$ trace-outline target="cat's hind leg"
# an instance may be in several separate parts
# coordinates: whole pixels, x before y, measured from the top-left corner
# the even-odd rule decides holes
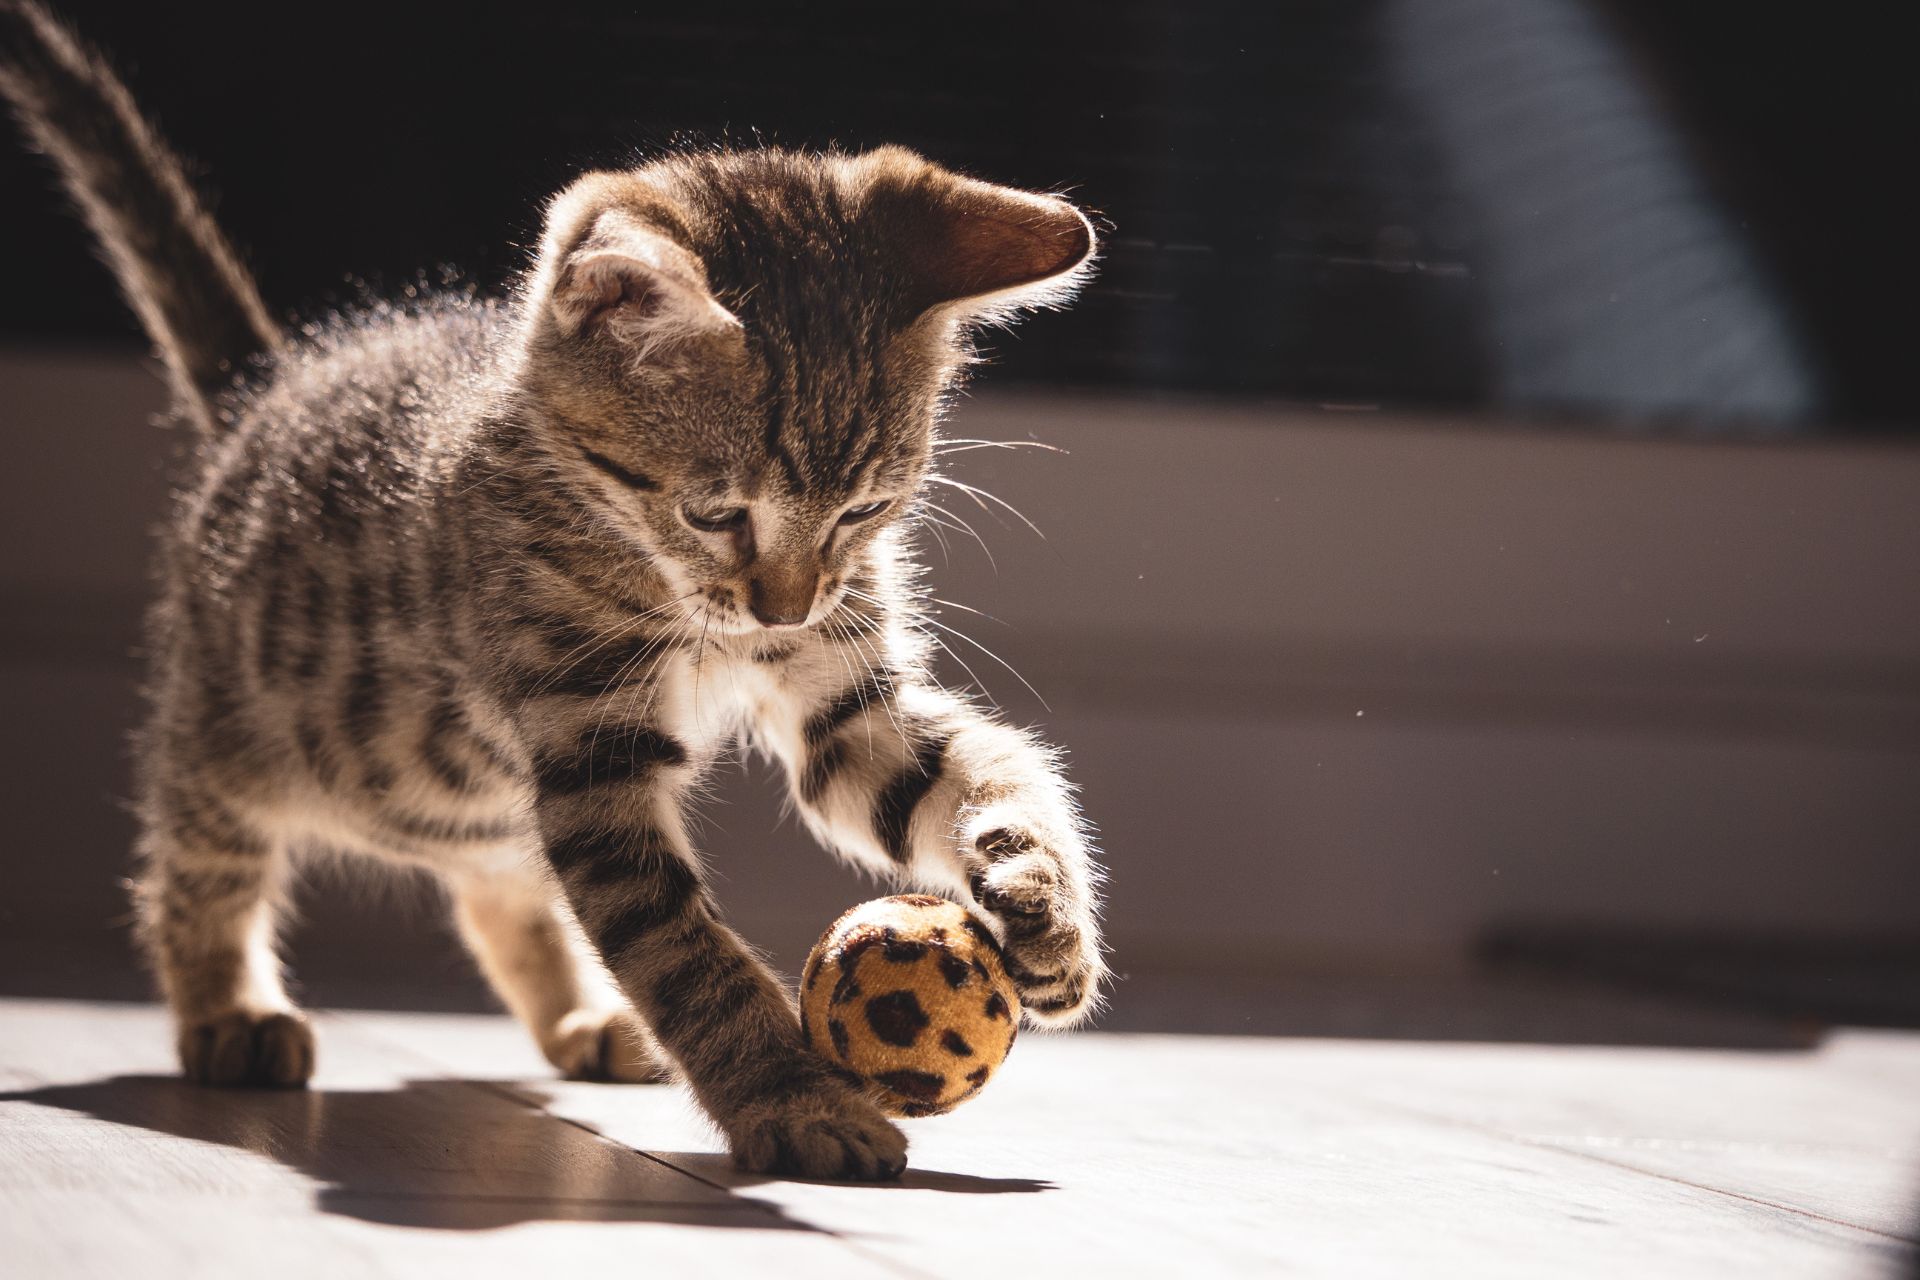
[[[619,992],[591,952],[551,883],[534,869],[524,873],[464,875],[454,882],[455,916],[461,935],[497,994],[532,1034],[547,1059],[568,1078],[646,1083],[669,1079],[666,1060],[638,1015]]]
[[[185,1076],[203,1085],[301,1087],[310,1079],[314,1066],[314,1041],[310,1027],[286,994],[275,948],[277,919],[283,899],[287,870],[285,848],[275,836],[252,825],[213,793],[180,785],[167,787],[144,807],[143,866],[135,886],[141,936],[174,1017],[179,1056]]]

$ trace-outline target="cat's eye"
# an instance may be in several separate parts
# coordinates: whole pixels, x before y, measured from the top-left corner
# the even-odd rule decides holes
[[[850,508],[839,517],[838,523],[843,526],[858,524],[875,518],[891,506],[891,500],[881,500]]]
[[[735,532],[745,527],[748,519],[748,511],[743,507],[727,508],[710,512],[699,512],[683,507],[681,513],[686,522],[695,529],[705,532],[718,533]]]

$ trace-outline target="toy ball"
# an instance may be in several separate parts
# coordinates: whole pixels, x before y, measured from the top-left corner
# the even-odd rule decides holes
[[[883,1110],[902,1118],[942,1114],[978,1094],[1005,1059],[1016,1035],[1020,1007],[997,942],[987,928],[956,903],[929,895],[903,895],[869,901],[841,915],[812,950],[801,978],[802,1029],[815,1051],[860,1077]]]

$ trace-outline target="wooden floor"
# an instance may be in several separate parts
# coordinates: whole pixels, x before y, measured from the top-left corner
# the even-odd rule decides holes
[[[306,1094],[218,1093],[188,1087],[170,1076],[162,1017],[148,1006],[0,1001],[0,1274],[10,1277],[272,1277],[624,1275],[945,1276],[1268,1274],[1335,1276],[1849,1277],[1911,1274],[1920,1220],[1920,1034],[1837,1031],[1812,1050],[1713,1050],[1106,1035],[1025,1038],[988,1093],[957,1115],[913,1124],[913,1169],[897,1187],[842,1187],[739,1177],[678,1088],[577,1085],[552,1081],[513,1026],[494,1016],[322,1013],[320,1077]]]

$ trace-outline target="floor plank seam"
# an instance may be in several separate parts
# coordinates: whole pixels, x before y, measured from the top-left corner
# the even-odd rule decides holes
[[[1545,1151],[1600,1164],[1620,1170],[1824,1223],[1920,1250],[1920,1235],[1908,1236],[1836,1217],[1814,1210],[1695,1181],[1687,1178],[1650,1169],[1599,1154],[1472,1121],[1346,1092],[1346,1097],[1381,1109]]]
[[[1510,1135],[1515,1140],[1541,1150],[1553,1150],[1612,1167],[1741,1201],[1863,1233],[1920,1250],[1920,1235],[1907,1236],[1839,1218],[1814,1210],[1695,1181],[1681,1176],[1648,1169],[1594,1153],[1546,1143],[1538,1143],[1517,1135]]]
[[[1526,1141],[1562,1146],[1569,1149],[1600,1148],[1634,1151],[1706,1152],[1716,1154],[1793,1154],[1870,1156],[1890,1161],[1920,1158],[1920,1149],[1853,1143],[1803,1141],[1766,1141],[1719,1139],[1671,1139],[1640,1137],[1617,1137],[1572,1133],[1518,1133],[1514,1136]]]

